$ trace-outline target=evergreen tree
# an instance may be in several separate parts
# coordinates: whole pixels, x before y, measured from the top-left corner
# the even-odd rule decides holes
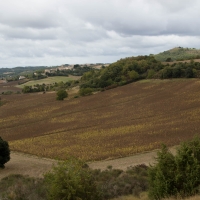
[[[200,138],[195,138],[191,141],[187,142],[181,144],[177,151],[176,155],[174,157],[169,151],[165,145],[162,149],[157,155],[157,163],[149,168],[149,197],[152,199],[156,199],[167,198],[171,196],[179,196],[183,198],[186,197],[197,194],[199,192],[200,180]]]
[[[9,146],[7,141],[4,141],[0,136],[0,168],[4,168],[4,164],[10,160],[10,151]]]

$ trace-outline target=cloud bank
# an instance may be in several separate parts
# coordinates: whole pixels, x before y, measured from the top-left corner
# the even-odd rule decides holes
[[[9,0],[0,2],[1,11],[0,14],[0,67],[30,66],[43,65],[48,66],[64,64],[89,63],[93,63],[100,62],[107,63],[116,61],[123,57],[154,54],[179,46],[185,47],[200,48],[200,24],[199,15],[200,1],[196,0],[191,1],[181,0],[106,0],[72,0],[74,1],[66,0]]]

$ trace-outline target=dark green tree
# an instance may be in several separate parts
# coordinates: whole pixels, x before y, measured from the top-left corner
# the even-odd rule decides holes
[[[68,97],[68,93],[66,92],[67,91],[62,89],[58,91],[57,94],[57,100],[65,100],[63,99]]]
[[[162,78],[165,79],[172,78],[172,68],[169,66],[165,67],[162,71]]]
[[[178,67],[174,67],[172,70],[172,78],[180,78],[181,76],[181,68],[179,65]]]
[[[23,93],[31,93],[33,91],[32,86],[29,86],[25,85],[22,90]]]
[[[173,155],[168,149],[164,144],[161,151],[157,153],[157,159],[156,157],[157,164],[149,168],[149,197],[153,199],[159,199],[164,197],[168,197],[174,194],[175,193],[174,191],[175,179],[174,181],[175,173],[175,159]]]
[[[185,77],[188,78],[192,78],[193,76],[193,71],[191,67],[187,67],[185,70]]]
[[[198,192],[200,184],[200,164],[197,158],[194,154],[194,151],[199,151],[200,150],[192,147],[190,143],[183,143],[177,153],[176,160],[176,175],[175,177],[177,194],[178,192],[180,197],[185,197],[194,195]],[[199,148],[199,144],[198,147]]]
[[[7,141],[4,141],[0,136],[0,168],[4,168],[5,167],[4,164],[8,162],[10,159],[10,151],[9,146]]]
[[[183,198],[197,194],[199,192],[200,182],[200,138],[196,137],[191,141],[182,143],[178,149],[176,154],[174,157],[169,151],[165,145],[158,154],[156,159],[157,163],[149,168],[149,197],[152,199],[158,199],[167,198],[171,196],[174,196]]]
[[[172,60],[169,56],[166,60],[166,62],[172,62]]]

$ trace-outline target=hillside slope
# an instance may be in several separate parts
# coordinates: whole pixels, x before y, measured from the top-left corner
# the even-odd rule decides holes
[[[2,96],[2,100],[8,102],[0,108],[0,130],[2,138],[9,141],[11,149],[44,157],[65,159],[70,155],[76,156],[88,160],[97,160],[128,156],[136,153],[159,148],[162,143],[172,146],[178,144],[182,141],[190,139],[196,134],[200,134],[200,93],[199,89],[200,83],[200,79],[176,79],[172,80],[162,80],[140,81],[110,90],[81,98],[69,99],[60,102],[55,100],[55,94],[51,93],[43,94],[12,95]]]
[[[160,53],[153,56],[156,58],[154,59],[164,62],[168,59],[170,61],[176,61],[192,59],[200,58],[200,49],[190,48],[177,47],[172,49],[171,49]]]

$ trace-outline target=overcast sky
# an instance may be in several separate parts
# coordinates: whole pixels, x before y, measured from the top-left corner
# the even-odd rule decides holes
[[[43,65],[48,66],[66,64],[97,63],[107,63],[114,62],[122,58],[131,56],[155,54],[178,46],[194,48],[200,49],[200,0],[194,0],[190,1],[186,0],[5,0],[0,0],[0,67],[33,66]]]

